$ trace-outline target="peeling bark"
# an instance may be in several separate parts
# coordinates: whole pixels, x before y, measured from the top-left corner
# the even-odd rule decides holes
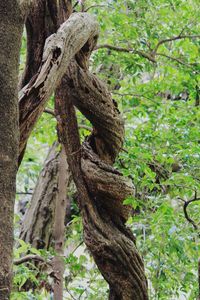
[[[46,39],[52,34],[56,32],[62,22],[56,20],[66,20],[70,16],[72,12],[71,5],[71,1],[63,0],[35,0],[29,13],[26,20],[27,44],[27,52],[26,65],[22,79],[20,84],[20,88],[24,87],[38,71],[42,60],[43,52]]]

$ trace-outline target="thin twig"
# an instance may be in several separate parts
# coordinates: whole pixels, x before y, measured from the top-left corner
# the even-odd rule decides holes
[[[115,94],[122,97],[127,96],[131,96],[139,99],[142,98],[146,99],[153,102],[153,103],[157,104],[159,103],[154,100],[144,95],[140,94],[128,93],[124,93],[112,92],[112,94]]]
[[[166,54],[162,53],[157,53],[154,55],[158,56],[162,56],[174,61],[175,61],[182,65],[186,66],[190,68],[192,68],[198,65],[196,63],[192,64],[190,64],[186,63],[178,58],[170,56]],[[195,70],[198,74],[199,72]]]
[[[163,39],[158,42],[153,52],[156,54],[156,53],[158,49],[162,44],[177,40],[183,39],[187,38],[192,39],[200,38],[200,35],[186,35],[178,34],[180,35],[169,38]]]
[[[66,287],[65,289],[70,296],[71,296],[73,300],[77,300],[76,299],[71,293],[70,290]]]
[[[98,7],[107,7],[107,8],[110,6],[106,5],[92,5],[85,9],[85,12],[88,12],[90,9]]]
[[[184,213],[185,217],[186,218],[188,222],[192,224],[195,230],[198,230],[198,226],[197,225],[194,221],[195,220],[192,220],[189,216],[187,211],[187,207],[193,202],[198,201],[200,200],[200,198],[198,198],[194,199],[196,198],[192,199],[187,201],[185,201],[183,208]]]
[[[16,192],[16,194],[21,195],[32,195],[34,193],[30,192]]]
[[[81,241],[71,252],[70,254],[74,254],[77,249],[85,242]]]
[[[180,200],[184,202],[183,209],[184,215],[187,221],[192,224],[193,228],[197,231],[198,231],[198,235],[200,238],[200,234],[198,226],[194,221],[194,220],[191,219],[187,211],[188,206],[192,203],[196,201],[200,201],[200,197],[197,197],[197,193],[195,190],[195,194],[193,198],[189,200],[184,200],[183,198],[179,197],[177,198]]]
[[[78,125],[79,129],[84,129],[90,131],[91,133],[93,129],[92,128],[92,127],[86,125],[80,124]]]

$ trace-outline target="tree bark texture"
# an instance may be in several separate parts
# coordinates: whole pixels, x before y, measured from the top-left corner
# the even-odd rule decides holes
[[[21,229],[20,238],[29,243],[34,247],[39,249],[44,248],[48,249],[49,246],[52,240],[53,230],[53,226],[55,218],[56,199],[58,191],[58,170],[59,160],[58,143],[55,143],[50,150],[47,157],[43,168],[39,177],[29,206],[25,214]]]
[[[98,25],[92,17],[85,13],[73,14],[58,30],[57,33],[49,37],[46,42],[42,61],[38,71],[27,85],[21,90],[20,97],[20,152],[22,152],[33,127],[36,121],[42,112],[49,97],[62,80],[61,84],[56,92],[56,113],[60,142],[64,144],[69,164],[79,195],[78,201],[83,220],[85,242],[102,274],[110,286],[110,294],[109,299],[122,300],[134,299],[139,300],[148,300],[147,285],[143,263],[135,244],[135,240],[131,232],[126,228],[125,224],[131,208],[123,206],[123,200],[134,192],[133,186],[125,180],[121,174],[112,166],[123,144],[124,134],[124,126],[116,104],[104,83],[88,71],[88,59],[96,44],[98,33]],[[74,105],[93,123],[93,132],[82,145],[80,143]],[[53,23],[58,24],[59,20]]]
[[[58,130],[61,141],[65,146],[69,164],[76,184],[79,196],[79,206],[83,217],[84,233],[85,242],[102,274],[110,286],[110,294],[109,299],[127,300],[131,299],[142,300],[148,299],[147,290],[147,283],[144,272],[143,262],[137,250],[134,237],[124,224],[127,219],[129,208],[123,207],[122,202],[125,198],[133,192],[132,187],[126,183],[121,174],[110,165],[106,164],[105,160],[101,160],[97,154],[93,151],[90,141],[93,141],[94,136],[91,136],[81,147],[78,133],[75,112],[68,88],[64,77],[62,82],[63,88],[56,95],[57,102]],[[105,159],[109,156],[105,154]]]
[[[69,186],[70,182],[70,173],[68,169],[67,159],[66,158],[66,154],[64,149],[62,146],[61,152],[59,157],[58,180],[58,191],[57,195],[55,212],[54,225],[54,234],[53,232],[55,248],[54,246],[56,254],[53,260],[53,270],[56,275],[58,279],[54,284],[54,300],[63,300],[63,276],[65,268],[64,259],[64,252],[65,230],[65,221],[67,205],[69,201],[67,194],[67,190]]]
[[[66,196],[64,204],[60,199],[60,190],[59,186],[61,185],[61,192],[69,188],[71,181],[71,175],[65,158],[65,162],[62,154],[60,158],[59,148],[58,150],[59,144],[55,142],[50,149],[43,168],[40,174],[30,202],[30,204],[26,211],[21,227],[20,238],[34,247],[38,249],[43,248],[47,249],[55,243],[57,243],[60,247],[59,239],[61,239],[61,235],[60,231],[63,231],[65,220],[69,221],[70,213],[70,200]],[[62,177],[60,176],[60,172],[62,172]],[[66,195],[66,192],[61,194]],[[60,211],[57,210],[59,206]],[[60,162],[62,157],[62,163]],[[63,210],[60,210],[62,206]],[[63,180],[63,182],[59,182]]]
[[[28,84],[32,77],[38,72],[42,59],[45,41],[51,34],[55,33],[62,23],[69,17],[72,12],[71,1],[63,0],[35,0],[35,5],[32,5],[32,8],[29,13],[26,20],[27,46],[27,52],[26,65],[20,86],[22,88],[27,84]]]
[[[92,15],[82,13],[72,14],[72,15],[59,29],[56,34],[51,35],[46,41],[41,65],[38,71],[26,86],[19,92],[19,105],[20,115],[19,119],[20,125],[20,152],[19,156],[21,159],[25,146],[33,128],[40,115],[41,115],[49,98],[58,85],[63,76],[66,71],[70,61],[74,56],[84,45],[90,37],[96,37],[98,33],[98,24]]]
[[[0,127],[0,299],[4,300],[9,298],[11,289],[12,267],[13,235],[13,218],[15,191],[15,186],[17,166],[18,146],[19,142],[18,109],[17,93],[18,75],[19,57],[23,24],[23,20],[20,8],[16,0],[8,0],[6,1],[0,1],[0,120],[1,118]]]

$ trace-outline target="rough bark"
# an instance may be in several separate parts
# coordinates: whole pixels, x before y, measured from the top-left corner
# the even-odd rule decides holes
[[[44,164],[44,166],[38,178],[38,180],[31,199],[30,204],[26,211],[21,227],[20,238],[29,243],[34,247],[39,249],[42,248],[48,249],[50,245],[53,246],[55,239],[55,235],[57,240],[59,239],[57,233],[58,232],[54,233],[56,213],[57,209],[57,199],[60,199],[58,194],[59,190],[60,180],[62,179],[66,181],[65,189],[70,188],[71,179],[71,175],[65,162],[62,163],[62,170],[63,174],[61,178],[59,174],[60,172],[60,156],[58,147],[58,143],[54,143],[50,149]],[[66,196],[65,208],[60,215],[64,218],[63,225],[64,227],[64,222],[70,218],[70,209],[71,205],[70,200]],[[56,220],[62,222],[59,216]],[[65,174],[63,173],[65,168]],[[63,230],[63,227],[60,229]]]
[[[89,38],[96,38],[98,33],[98,24],[94,18],[88,14],[78,13],[72,15],[59,29],[56,34],[51,35],[46,41],[44,48],[43,59],[39,70],[35,76],[31,80],[19,93],[19,102],[20,116],[19,120],[20,124],[20,153],[19,157],[21,158],[29,136],[36,122],[43,111],[46,103],[49,98],[58,85],[62,77],[66,71],[70,61],[79,50],[85,45]]]
[[[45,41],[51,34],[56,32],[60,25],[65,20],[70,16],[72,12],[71,5],[71,1],[65,0],[35,0],[29,13],[26,20],[27,46],[27,52],[26,65],[22,79],[20,84],[20,88],[22,88],[27,84],[28,84],[32,77],[38,72],[42,59]]]
[[[58,279],[54,284],[54,300],[63,300],[63,276],[65,268],[64,259],[63,260],[64,254],[65,220],[67,205],[69,201],[67,197],[67,189],[70,183],[70,173],[69,171],[64,148],[62,148],[61,153],[59,159],[58,182],[58,190],[56,202],[55,216],[54,229],[54,235],[53,233],[54,239],[55,247],[54,247],[56,254],[53,261],[53,269],[55,274]]]
[[[61,141],[65,146],[68,160],[79,195],[79,205],[83,219],[85,243],[92,254],[98,267],[110,286],[110,294],[109,299],[121,300],[119,299],[127,300],[131,299],[140,300],[148,299],[147,290],[147,282],[145,276],[143,263],[135,245],[134,237],[124,224],[127,218],[127,210],[123,210],[122,200],[133,192],[130,185],[126,184],[121,174],[105,162],[112,152],[111,144],[106,154],[102,154],[102,161],[92,149],[92,145],[96,151],[96,143],[93,142],[95,138],[95,134],[89,138],[81,148],[77,123],[71,95],[71,90],[68,84],[68,78],[65,77],[62,82],[62,86],[57,93],[56,98],[56,112],[58,120],[58,131]],[[121,119],[119,113],[117,118]],[[99,144],[99,135],[97,135],[98,141]],[[114,160],[113,156],[110,161]],[[102,142],[105,146],[105,141]]]
[[[31,79],[37,72],[41,63],[44,45],[47,37],[46,29],[45,24],[45,20],[46,0],[37,0],[35,5],[33,6],[28,15],[26,21],[27,45],[27,51],[26,64],[23,76],[20,83],[20,88],[23,88]]]
[[[58,147],[58,143],[55,143],[52,147],[49,152],[42,171],[39,177],[29,206],[25,214],[21,230],[20,237],[22,239],[26,242],[31,244],[34,248],[44,248],[48,249],[49,245],[52,240],[54,219],[55,215],[56,199],[57,195],[58,181],[58,165],[59,155],[57,147]]]
[[[18,145],[19,141],[18,114],[17,89],[18,79],[19,52],[20,52],[21,39],[23,26],[23,20],[20,14],[21,13],[17,0],[9,0],[5,1],[0,1],[0,116],[1,120],[0,125],[0,299],[4,300],[9,298],[11,288],[12,268],[13,233],[13,216],[15,192],[15,185],[17,166]]]
[[[79,195],[79,205],[83,219],[85,241],[95,260],[102,274],[110,285],[110,294],[109,299],[127,299],[143,300],[148,299],[147,290],[147,282],[145,277],[143,263],[135,245],[135,240],[131,232],[126,228],[125,224],[130,208],[122,206],[123,200],[129,195],[133,193],[133,187],[125,181],[120,173],[112,167],[116,157],[123,144],[124,128],[117,106],[104,84],[88,71],[88,59],[95,45],[98,33],[98,25],[90,19],[93,30],[82,27],[78,30],[74,22],[72,36],[76,35],[77,40],[81,29],[81,35],[87,37],[77,50],[72,49],[70,58],[71,62],[63,57],[67,58],[66,53],[66,47],[69,48],[68,40],[63,42],[66,31],[62,35],[62,30],[71,19],[76,17],[77,13],[61,26],[56,35],[49,38],[46,45],[40,70],[22,92],[21,109],[21,145],[24,146],[37,119],[41,113],[48,97],[59,83],[64,73],[64,78],[56,93],[56,113],[58,124],[58,131],[61,142],[65,145],[68,160]],[[74,108],[74,103],[92,123],[95,130],[81,147]],[[59,23],[58,18],[55,17],[54,25]],[[89,21],[85,13],[86,19],[84,25]],[[59,38],[60,34],[63,39]]]

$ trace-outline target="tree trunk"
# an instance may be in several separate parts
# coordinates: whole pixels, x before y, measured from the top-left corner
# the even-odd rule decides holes
[[[20,90],[29,83],[35,75],[36,77],[42,62],[43,53],[46,39],[53,33],[55,33],[59,27],[58,20],[62,19],[63,21],[68,18],[72,11],[71,0],[35,0],[29,13],[26,20],[27,46],[27,53],[26,64],[24,72],[19,84]],[[20,165],[23,158],[26,147],[27,139],[24,141],[23,145],[21,145],[23,137],[22,130],[21,128],[20,143],[20,149],[19,153],[18,164]],[[31,106],[29,106],[29,111],[35,106],[35,98],[32,98]],[[25,101],[20,109],[20,119],[21,117],[21,112],[26,109],[26,104]],[[38,117],[41,113],[41,111],[38,111]],[[37,119],[36,118],[33,125],[34,125]]]
[[[38,71],[26,86],[19,92],[19,104],[20,114],[19,119],[20,125],[20,129],[19,164],[23,156],[23,153],[28,139],[38,119],[41,115],[49,98],[59,84],[71,60],[78,51],[82,48],[89,38],[97,36],[98,32],[98,24],[95,19],[91,15],[84,13],[78,13],[72,15],[59,29],[57,33],[52,35],[47,39],[45,44],[42,62]]]
[[[23,20],[17,0],[8,0],[6,1],[0,1],[0,117],[1,121],[0,124],[0,299],[4,300],[9,298],[11,289],[12,267],[13,235],[13,217],[17,163],[19,137],[18,118],[18,107],[17,92],[18,76],[19,56],[23,26]]]
[[[67,204],[69,200],[67,196],[67,188],[69,187],[70,179],[70,173],[69,171],[64,148],[62,148],[61,153],[59,159],[58,182],[58,192],[56,202],[55,216],[54,229],[54,233],[55,249],[56,255],[53,261],[53,269],[55,274],[58,279],[54,284],[54,300],[63,300],[63,276],[65,268],[64,259],[64,252],[65,230],[65,220],[66,214]]]
[[[98,35],[98,27],[96,22],[89,14],[73,14],[60,28],[57,32],[48,39],[45,45],[42,62],[37,74],[23,89],[20,94],[20,128],[21,132],[20,143],[20,153],[24,147],[35,123],[42,112],[46,102],[54,89],[58,86],[64,74],[62,82],[56,94],[56,115],[58,123],[58,131],[60,142],[64,144],[69,164],[79,195],[78,201],[83,220],[85,242],[102,274],[110,286],[110,299],[120,300],[147,300],[147,282],[144,272],[143,262],[137,250],[134,237],[125,225],[130,209],[123,205],[123,200],[133,192],[133,188],[112,165],[122,146],[124,137],[124,126],[116,104],[106,87],[100,80],[88,71],[88,59],[96,43]],[[73,104],[77,106],[82,113],[90,120],[94,127],[93,132],[81,147]],[[60,24],[55,17],[54,24]],[[56,3],[64,2],[64,0]]]
[[[20,238],[29,243],[34,247],[38,249],[43,248],[48,249],[50,245],[53,245],[53,241],[60,239],[60,232],[58,237],[57,229],[55,232],[55,219],[63,224],[61,231],[63,232],[65,218],[70,218],[70,199],[67,197],[64,205],[66,205],[65,209],[62,210],[62,214],[59,213],[60,217],[55,218],[58,214],[57,209],[57,202],[60,198],[59,194],[59,190],[60,180],[65,180],[65,186],[61,188],[65,189],[69,188],[71,180],[71,176],[68,167],[67,162],[62,163],[62,170],[61,170],[64,175],[60,178],[60,163],[61,159],[58,148],[58,143],[54,143],[50,150],[48,154],[43,168],[39,176],[34,192],[30,201],[30,204],[26,211],[21,227]],[[64,221],[61,220],[64,218]]]
[[[98,139],[95,143],[95,132],[81,148],[78,132],[78,128],[72,101],[72,93],[68,84],[68,79],[66,75],[62,82],[62,87],[57,93],[56,100],[57,105],[56,114],[59,116],[58,121],[58,131],[61,141],[65,146],[68,160],[79,195],[79,205],[83,219],[84,234],[85,242],[102,274],[110,286],[110,294],[109,299],[120,300],[144,300],[148,299],[147,288],[147,283],[144,272],[144,266],[135,244],[135,240],[132,234],[125,226],[129,208],[123,207],[122,203],[125,198],[132,193],[132,189],[123,178],[120,173],[104,162],[114,160],[111,154],[115,152],[110,143],[107,153],[106,152],[106,137],[102,147],[98,151],[97,146],[100,142],[101,133],[96,135]],[[96,153],[92,149],[92,145],[96,152],[105,159],[101,161]],[[109,131],[109,127],[104,126],[102,130]],[[118,136],[119,130],[117,131],[110,131]],[[75,84],[72,85],[70,80],[70,85],[76,90]],[[91,100],[87,92],[87,99]],[[94,114],[99,110],[98,106]],[[111,141],[116,139],[112,136]],[[115,118],[118,118],[116,113]]]
[[[48,154],[43,168],[38,179],[30,204],[25,214],[21,229],[20,238],[29,243],[34,247],[39,249],[44,248],[48,249],[53,233],[53,227],[55,216],[56,199],[58,190],[58,169],[59,153],[57,148],[59,143],[54,143]]]

